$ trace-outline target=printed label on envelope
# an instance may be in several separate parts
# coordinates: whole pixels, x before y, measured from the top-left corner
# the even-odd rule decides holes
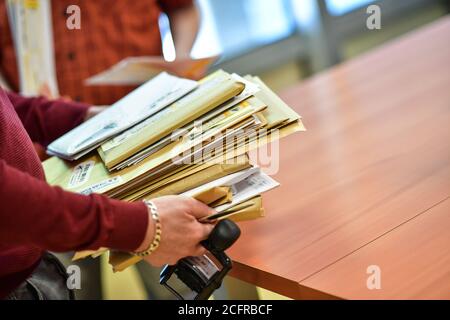
[[[88,188],[81,191],[80,193],[86,195],[92,194],[93,193],[97,193],[106,188],[120,183],[122,182],[122,177],[120,176],[116,176],[116,177],[105,180],[93,185]]]
[[[74,188],[78,187],[82,185],[87,181],[88,181],[93,168],[94,168],[95,161],[90,161],[81,163],[75,167],[67,185],[68,188]]]

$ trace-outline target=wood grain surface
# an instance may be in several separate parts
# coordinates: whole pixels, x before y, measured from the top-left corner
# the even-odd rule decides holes
[[[397,259],[382,259],[383,268],[387,281],[401,271],[403,280],[415,276],[417,269],[409,266],[428,257],[434,257],[436,263],[441,254],[448,259],[450,244],[443,248],[441,240],[445,240],[442,224],[448,226],[449,213],[447,203],[441,204],[445,208],[429,210],[450,196],[450,18],[446,17],[357,58],[318,75],[282,93],[282,98],[302,115],[308,131],[284,139],[280,144],[279,172],[274,176],[282,186],[264,195],[265,219],[242,223],[242,239],[228,252],[235,262],[232,276],[293,298],[390,298],[403,297],[426,298],[430,292],[447,297],[439,286],[435,267],[421,272],[417,290],[408,295],[411,285],[398,283],[397,289],[378,292],[376,295],[358,290],[361,285],[357,273],[366,276],[365,259],[382,252],[384,247],[397,253]],[[414,239],[417,246],[422,240],[430,242],[417,253],[407,239]],[[448,277],[450,266],[447,262],[440,274]],[[393,241],[404,241],[398,248]],[[424,219],[433,212],[433,218]]]

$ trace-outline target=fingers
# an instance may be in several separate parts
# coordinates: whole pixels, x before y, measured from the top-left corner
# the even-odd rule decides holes
[[[209,236],[214,227],[214,225],[210,224],[200,224],[201,226],[202,232],[202,236],[201,240],[206,240]]]
[[[196,243],[194,247],[189,251],[188,256],[200,256],[206,253],[207,251],[200,243],[201,241],[206,240],[214,227],[214,225],[212,224],[206,224],[198,223],[199,230],[200,230],[198,238],[196,239]]]
[[[203,217],[214,214],[215,212],[216,211],[203,203],[195,199],[191,198],[186,198],[189,203],[189,213],[197,219],[203,218]]]

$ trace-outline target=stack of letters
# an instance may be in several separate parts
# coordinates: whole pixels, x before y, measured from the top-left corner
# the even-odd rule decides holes
[[[47,181],[53,185],[58,185],[67,190],[84,194],[100,193],[116,199],[135,201],[167,195],[180,194],[191,196],[215,208],[217,213],[204,219],[215,220],[227,218],[237,221],[256,219],[264,215],[261,198],[261,194],[278,186],[277,182],[267,175],[256,165],[250,162],[247,153],[292,133],[304,130],[300,116],[291,109],[258,78],[251,76],[242,77],[219,70],[198,82],[162,73],[144,84],[106,110],[55,141],[48,148],[48,153],[55,156],[44,162]],[[139,261],[138,257],[119,252],[110,252],[110,262],[115,270],[119,271]],[[102,253],[108,249],[102,249],[96,252],[77,253],[77,258]]]

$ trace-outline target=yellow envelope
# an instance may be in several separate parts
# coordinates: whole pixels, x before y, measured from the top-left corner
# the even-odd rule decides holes
[[[235,222],[248,221],[257,219],[265,216],[265,212],[262,203],[262,198],[263,197],[259,196],[242,203],[246,207],[241,209],[235,207],[227,210],[225,215],[219,218],[219,220],[225,219],[229,219]]]
[[[215,187],[208,190],[202,192],[194,196],[195,199],[204,203],[205,204],[210,205],[215,202],[222,199],[227,198],[229,198],[231,193],[230,187],[224,186],[226,187]]]
[[[176,130],[191,122],[223,103],[242,92],[245,84],[234,81],[229,74],[220,70],[205,78],[199,82],[200,86],[192,92],[176,102],[149,118],[102,144],[98,149],[100,155],[107,168],[111,168],[148,146],[156,142]]]
[[[249,168],[250,164],[246,155],[242,155],[225,163],[217,163],[214,161],[210,161],[203,164],[193,166],[184,170],[155,181],[151,181],[141,185],[132,192],[128,192],[125,197],[117,197],[123,200],[130,201],[134,201],[146,198],[152,198],[165,195],[179,194],[203,184],[217,179],[223,176]]]

